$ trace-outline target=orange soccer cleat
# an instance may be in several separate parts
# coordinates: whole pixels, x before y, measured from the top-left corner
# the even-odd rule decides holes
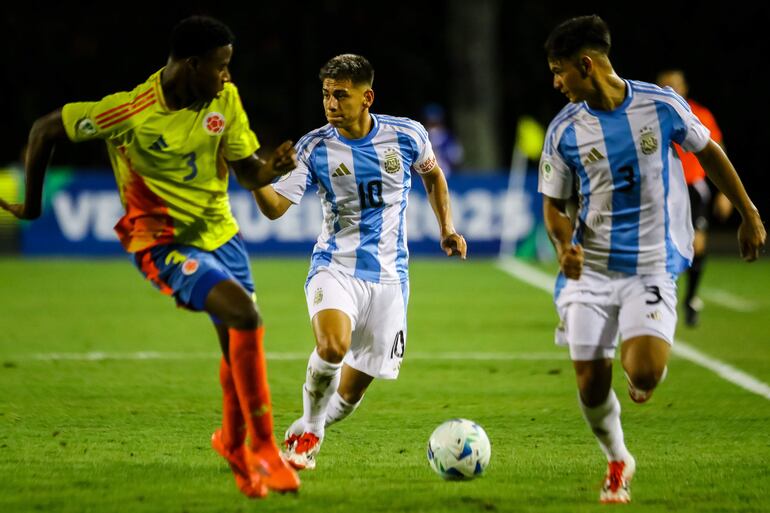
[[[248,470],[253,482],[256,481],[255,477],[260,477],[270,490],[282,493],[298,491],[301,483],[299,477],[296,472],[282,457],[275,443],[271,440],[262,444],[259,448],[255,449],[246,448],[244,452],[245,459]]]
[[[242,493],[251,498],[265,498],[268,494],[268,486],[262,476],[257,474],[252,476],[249,475],[245,459],[245,450],[243,445],[233,449],[229,449],[225,447],[222,441],[222,434],[221,429],[217,429],[212,435],[211,444],[213,449],[228,461],[232,471],[238,488]]]

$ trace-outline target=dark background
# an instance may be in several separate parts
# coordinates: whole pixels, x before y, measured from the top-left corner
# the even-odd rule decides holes
[[[166,63],[168,35],[175,22],[189,14],[208,14],[224,20],[237,37],[231,70],[254,129],[264,146],[270,147],[289,137],[295,141],[309,130],[324,124],[317,71],[327,59],[339,53],[351,52],[366,55],[376,69],[374,111],[420,119],[424,104],[435,101],[446,106],[450,124],[458,84],[465,79],[452,64],[450,40],[458,38],[451,2],[318,0],[314,2],[231,2],[139,3],[83,2],[74,7],[37,2],[17,2],[2,9],[2,127],[0,166],[17,161],[31,123],[38,117],[70,101],[95,100],[115,91],[130,90]],[[597,13],[609,23],[613,37],[612,62],[619,76],[652,82],[660,68],[683,67],[689,78],[692,97],[712,110],[723,131],[728,152],[763,215],[770,205],[762,187],[770,138],[767,103],[770,7],[734,1],[709,11],[696,2],[641,2],[579,3],[485,0],[494,10],[495,57],[499,82],[498,117],[493,124],[500,140],[494,167],[507,170],[518,116],[529,113],[545,125],[565,103],[563,96],[553,90],[542,45],[551,28],[570,16]],[[59,145],[53,164],[104,167],[109,164],[101,144],[90,143],[82,145]],[[475,3],[457,0],[472,17]],[[465,98],[466,102],[482,104],[489,98]],[[471,46],[475,37],[465,36]]]

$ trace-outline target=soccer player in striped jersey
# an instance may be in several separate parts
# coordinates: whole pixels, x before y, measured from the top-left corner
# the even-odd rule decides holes
[[[687,285],[682,304],[686,325],[693,327],[697,325],[702,302],[696,295],[702,275],[706,256],[708,227],[710,223],[712,203],[715,212],[721,220],[727,219],[732,210],[732,206],[723,193],[718,193],[712,198],[711,190],[706,180],[706,173],[693,153],[682,151],[682,147],[674,146],[681,161],[689,194],[691,214],[694,231],[693,249],[694,253],[692,263],[687,272]],[[685,99],[693,112],[710,131],[712,140],[722,146],[722,133],[711,111],[687,96],[689,88],[683,70],[672,69],[660,72],[656,81],[661,87],[671,87],[674,91]]]
[[[680,162],[672,148],[674,142],[695,153],[711,179],[744,217],[738,232],[741,254],[748,261],[755,260],[767,237],[759,215],[726,155],[680,96],[656,85],[619,78],[609,61],[610,35],[607,25],[597,16],[584,16],[565,21],[551,32],[545,45],[554,86],[571,101],[549,125],[540,164],[539,189],[544,195],[544,214],[547,229],[557,251],[561,272],[556,282],[555,301],[561,322],[556,334],[558,343],[568,344],[576,374],[581,410],[608,460],[608,469],[600,495],[601,502],[629,502],[629,482],[635,471],[635,460],[625,446],[620,420],[620,404],[611,387],[612,361],[619,341],[631,399],[644,403],[664,376],[676,325],[676,277],[692,260],[692,230],[686,186]],[[567,201],[576,193],[579,204],[574,222],[567,215]]]
[[[234,37],[227,25],[209,17],[191,17],[180,22],[173,30],[168,64],[131,91],[114,93],[98,101],[70,103],[38,120],[31,129],[26,157],[26,195],[24,204],[10,204],[0,198],[0,206],[23,219],[34,219],[40,216],[43,179],[55,143],[67,139],[76,142],[99,139],[105,140],[125,211],[115,228],[124,249],[131,254],[137,267],[161,292],[173,296],[179,305],[211,315],[221,346],[220,379],[223,389],[223,427],[212,436],[212,446],[231,463],[239,490],[251,497],[264,497],[269,489],[294,492],[300,485],[295,471],[283,460],[274,439],[272,414],[265,363],[262,320],[255,304],[254,286],[245,247],[230,209],[227,188],[230,165],[240,183],[248,190],[263,186],[296,166],[296,153],[288,140],[265,161],[255,153],[259,146],[229,73]]]
[[[453,226],[446,180],[433,152],[423,125],[409,119],[369,113],[375,97],[372,88],[374,70],[363,56],[346,54],[333,57],[321,70],[323,104],[328,124],[305,135],[296,145],[298,165],[294,171],[272,185],[253,191],[260,208],[271,220],[280,217],[293,204],[298,204],[308,184],[317,183],[324,216],[320,235],[312,253],[310,269],[305,288],[308,310],[316,340],[316,346],[309,359],[303,391],[303,414],[286,432],[286,455],[297,469],[314,468],[326,426],[344,419],[359,405],[366,390],[374,378],[395,379],[399,373],[407,339],[406,313],[409,294],[406,210],[414,170],[422,179],[439,225],[442,250],[449,256],[466,257],[466,243]]]

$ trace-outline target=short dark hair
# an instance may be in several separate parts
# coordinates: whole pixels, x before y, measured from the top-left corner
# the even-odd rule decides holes
[[[571,59],[575,54],[584,49],[591,49],[609,55],[611,44],[611,38],[608,26],[597,14],[572,18],[565,21],[552,30],[545,43],[545,49],[549,59]]]
[[[354,84],[366,84],[372,87],[374,76],[374,71],[372,66],[367,59],[362,56],[354,54],[343,54],[334,57],[327,62],[320,70],[319,77],[322,81],[326,79],[342,80],[349,79]]]
[[[228,45],[233,44],[235,37],[229,27],[219,20],[205,16],[191,16],[179,22],[173,29],[171,34],[170,47],[171,56],[177,58],[185,58],[193,56],[202,56],[217,48]]]

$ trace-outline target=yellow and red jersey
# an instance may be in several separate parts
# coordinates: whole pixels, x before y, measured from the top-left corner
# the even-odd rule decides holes
[[[219,248],[239,231],[231,211],[227,191],[229,177],[227,162],[246,158],[260,147],[251,129],[235,85],[227,83],[219,96],[210,102],[197,104],[181,110],[169,110],[163,96],[160,70],[130,92],[115,93],[95,102],[68,103],[63,107],[62,116],[68,137],[75,142],[97,139],[105,139],[122,201],[126,212],[114,228],[126,251],[135,252],[160,244],[177,243],[194,246],[209,251]]]
[[[682,164],[686,182],[689,185],[701,180],[705,178],[706,174],[694,153],[688,152],[684,152],[679,145],[674,145]],[[722,133],[712,113],[705,107],[690,99],[686,99],[694,115],[711,131],[711,139],[722,145]]]

